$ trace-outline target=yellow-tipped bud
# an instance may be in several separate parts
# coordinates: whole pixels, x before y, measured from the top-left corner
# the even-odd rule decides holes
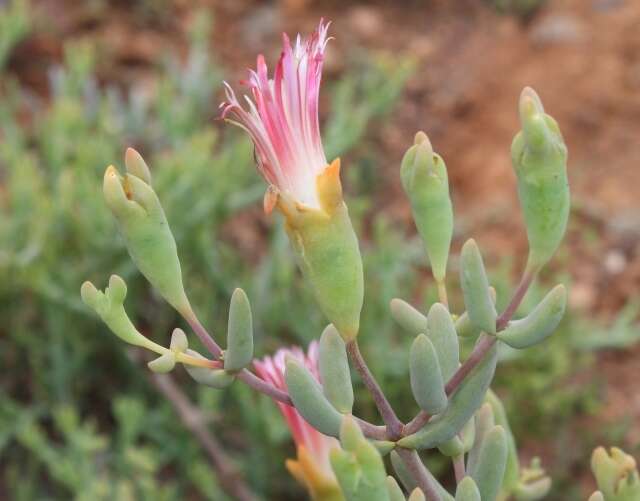
[[[112,165],[108,167],[104,176],[103,189],[105,200],[117,221],[119,230],[125,241],[128,251],[139,270],[170,304],[184,315],[191,315],[191,308],[183,287],[181,270],[175,242],[159,199],[153,189],[148,183],[150,179],[149,170],[141,156],[134,149],[128,149],[126,156],[128,173],[122,177]]]

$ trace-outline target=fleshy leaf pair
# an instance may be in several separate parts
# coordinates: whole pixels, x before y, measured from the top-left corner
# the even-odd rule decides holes
[[[432,414],[439,414],[447,405],[447,396],[445,390],[445,384],[453,375],[459,367],[459,349],[458,338],[452,318],[446,307],[439,303],[435,303],[431,308],[427,317],[425,331],[415,339],[410,352],[410,370],[411,386],[414,397],[422,409]]]
[[[481,254],[475,241],[469,239],[463,247],[461,257],[461,285],[463,290],[467,317],[472,330],[481,331],[496,335],[502,341],[514,348],[522,349],[532,346],[541,342],[554,332],[563,317],[566,305],[566,290],[563,285],[559,285],[552,289],[538,305],[525,318],[510,322],[503,331],[497,332],[496,327],[497,314],[495,307],[495,298],[489,286]],[[468,329],[462,324],[459,329],[463,331]]]

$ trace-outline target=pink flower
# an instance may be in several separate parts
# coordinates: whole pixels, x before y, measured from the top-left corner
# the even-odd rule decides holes
[[[342,499],[340,494],[338,498],[339,489],[329,461],[329,453],[332,448],[339,447],[338,441],[334,438],[324,435],[308,424],[295,408],[284,404],[277,403],[291,431],[297,450],[297,461],[288,460],[286,466],[292,475],[310,490],[315,499]],[[278,388],[287,391],[284,377],[286,356],[292,356],[304,363],[306,367],[319,381],[318,360],[318,341],[313,341],[310,345],[307,354],[300,347],[282,348],[273,356],[254,361],[254,366],[258,375]],[[328,492],[337,497],[327,497]]]
[[[287,35],[283,33],[283,49],[272,78],[268,77],[267,66],[263,55],[258,55],[256,71],[250,70],[249,80],[241,83],[250,88],[253,99],[245,95],[248,111],[243,108],[232,88],[225,82],[227,101],[221,104],[222,117],[246,130],[253,141],[259,170],[265,179],[281,193],[287,194],[297,202],[313,208],[320,208],[320,202],[316,188],[316,179],[324,170],[327,164],[321,141],[318,114],[318,102],[322,68],[329,24],[321,20],[317,29],[308,39],[302,40],[299,34],[293,48]]]

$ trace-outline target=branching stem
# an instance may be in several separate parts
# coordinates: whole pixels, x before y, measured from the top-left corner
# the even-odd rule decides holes
[[[384,422],[387,426],[387,431],[388,435],[391,440],[399,438],[403,428],[403,424],[398,418],[372,373],[369,369],[359,349],[357,340],[353,340],[347,343],[347,351],[351,360],[373,398],[376,406]]]
[[[396,451],[407,468],[417,483],[418,487],[422,490],[426,497],[427,501],[441,501],[442,499],[435,486],[433,481],[421,459],[416,451],[398,447]]]
[[[496,342],[496,337],[482,333],[479,341],[470,355],[458,369],[447,383],[445,388],[447,396],[453,394],[465,378],[482,360]],[[496,326],[498,331],[504,329],[515,313],[535,277],[535,272],[526,271],[523,275],[521,280],[513,295],[509,304],[502,314],[497,319]],[[402,432],[404,436],[413,434],[425,426],[431,417],[430,414],[424,411],[420,411],[413,420],[408,423],[404,428]]]
[[[213,356],[215,359],[219,359],[222,354],[222,349],[208,332],[198,319],[194,312],[190,312],[190,314],[185,314],[183,316],[202,343]]]
[[[453,458],[454,473],[455,475],[456,483],[460,483],[466,474],[464,458],[464,453],[459,456]]]
[[[446,286],[446,284],[444,280],[440,281],[436,280],[437,288],[438,292],[439,302],[448,308],[449,307],[448,302],[448,296]]]
[[[244,369],[238,373],[237,378],[256,391],[265,395],[276,401],[287,405],[294,406],[288,393],[276,387],[272,384],[259,377],[248,369]],[[219,359],[222,354],[222,350],[196,316],[193,314],[184,317],[198,337],[215,358]],[[379,440],[388,440],[387,428],[384,426],[377,426],[362,419],[354,416],[354,418],[361,428],[365,436],[372,439]]]
[[[244,369],[238,373],[238,379],[242,381],[258,392],[268,396],[274,400],[290,406],[293,406],[292,402],[288,393],[276,387],[270,383],[262,379],[247,369]]]

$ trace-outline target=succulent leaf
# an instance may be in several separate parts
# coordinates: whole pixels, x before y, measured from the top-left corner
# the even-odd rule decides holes
[[[500,426],[495,426],[484,437],[479,455],[477,467],[471,476],[477,484],[481,497],[482,501],[494,501],[497,499],[503,479],[507,457],[507,442],[505,430]]]
[[[285,381],[292,400],[297,410],[309,424],[325,435],[337,437],[340,432],[340,428],[343,416],[335,409],[324,395],[320,386],[313,376],[298,360],[289,356],[286,361]]]
[[[238,371],[244,368],[251,363],[253,356],[253,328],[251,307],[246,293],[238,287],[234,292],[231,299],[228,321],[227,344],[227,348],[224,353],[224,368],[228,371]]]
[[[471,239],[464,244],[461,254],[461,266],[460,270],[461,278],[461,285],[468,316],[472,325],[476,328],[490,334],[496,334],[496,322],[497,314],[493,300],[490,292],[489,285],[480,251],[475,241]]]
[[[448,381],[457,370],[460,364],[459,343],[458,338],[451,315],[446,307],[439,303],[435,303],[430,309],[427,318],[428,329],[427,334],[433,345],[437,354],[443,380]]]
[[[391,315],[398,324],[409,333],[414,336],[421,334],[426,334],[427,330],[427,318],[414,307],[402,299],[394,298],[390,302]]]
[[[410,356],[410,377],[411,387],[415,400],[422,409],[432,414],[437,414],[443,411],[447,404],[447,397],[445,391],[443,378],[435,348],[430,340],[424,334],[420,334],[414,341],[411,347]]]
[[[433,448],[454,437],[463,427],[481,405],[494,374],[497,361],[497,349],[495,343],[484,358],[468,375],[449,399],[449,404],[445,411],[431,419],[421,430],[398,441],[399,446],[408,448],[423,449]]]
[[[561,320],[565,311],[567,298],[566,289],[563,285],[558,285],[548,293],[542,301],[525,317],[519,320],[510,322],[506,328],[496,335],[499,339],[514,348],[522,349],[532,346],[541,342],[554,332]]]
[[[338,332],[333,325],[329,325],[324,331],[321,336],[319,346],[319,369],[323,392],[325,396],[334,407],[341,413],[351,413],[354,400],[354,396],[345,343]]]

